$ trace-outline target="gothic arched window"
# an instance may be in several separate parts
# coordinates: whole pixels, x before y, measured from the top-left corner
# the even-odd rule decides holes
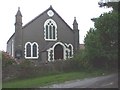
[[[73,47],[70,43],[69,46],[70,47],[68,47],[70,51],[69,54],[70,58],[74,57],[73,56]]]
[[[55,21],[51,19],[49,19],[45,21],[44,26],[44,39],[47,40],[57,40],[57,25]]]
[[[27,42],[25,45],[25,58],[28,59],[37,59],[38,57],[38,44],[36,42],[32,43],[31,42]]]
[[[38,47],[36,43],[34,43],[32,47],[33,49],[32,53],[33,51],[33,57],[37,57],[38,52],[37,54],[38,51]]]
[[[31,44],[29,42],[26,46],[26,53],[27,51],[26,55],[27,57],[31,57]]]

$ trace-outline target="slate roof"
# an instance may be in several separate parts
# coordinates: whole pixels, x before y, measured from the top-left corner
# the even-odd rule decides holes
[[[9,41],[14,37],[15,33],[13,33],[13,35],[8,39],[7,43],[7,45]]]
[[[54,42],[49,42],[49,43],[46,47],[41,50],[41,52],[43,52],[50,48],[52,48],[52,46],[58,41]]]

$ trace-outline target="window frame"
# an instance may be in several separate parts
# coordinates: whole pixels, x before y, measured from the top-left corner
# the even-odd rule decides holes
[[[52,19],[47,19],[44,24],[44,39],[47,41],[56,41],[57,39],[57,26],[56,22]],[[50,33],[49,27],[51,27],[51,31]],[[48,27],[47,29],[46,31],[46,27]],[[50,23],[50,24],[49,26],[48,23]],[[52,28],[55,27],[55,29]],[[50,21],[51,21],[52,22],[50,22]],[[51,24],[52,24],[52,25],[51,26]],[[54,35],[54,36],[53,37],[53,35]]]
[[[31,57],[32,56],[31,51],[31,43],[27,43],[26,48],[26,57]],[[28,46],[29,44],[29,48]],[[30,51],[30,52],[29,53],[29,51]]]
[[[36,42],[30,43],[32,42],[27,42],[25,45],[25,59],[38,59],[39,57],[38,53],[39,54],[38,48],[38,44]],[[30,57],[27,57],[27,45],[30,44],[31,46],[31,53],[30,51],[31,55]],[[36,45],[37,49],[36,47],[37,51],[36,49],[37,53],[36,51],[37,55],[36,57],[33,57],[33,46]]]
[[[73,45],[71,44],[69,44],[68,47],[70,51],[69,53],[69,57],[72,58],[73,58]],[[71,52],[71,56],[70,54]],[[70,50],[70,48],[71,48],[71,49]]]

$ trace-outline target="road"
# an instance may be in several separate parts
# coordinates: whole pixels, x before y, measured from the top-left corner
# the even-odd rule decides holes
[[[41,87],[44,88],[118,88],[118,74],[110,74],[112,75],[102,76],[91,78],[86,78],[82,80],[77,80],[67,81],[63,83],[50,85],[49,86]]]

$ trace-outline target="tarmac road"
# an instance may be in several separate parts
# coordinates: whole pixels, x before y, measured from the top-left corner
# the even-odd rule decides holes
[[[59,84],[54,84],[49,86],[41,87],[44,88],[118,88],[118,74],[110,74],[112,75],[102,76],[101,76],[93,78],[88,78],[81,80],[77,80],[67,81],[63,83]]]

